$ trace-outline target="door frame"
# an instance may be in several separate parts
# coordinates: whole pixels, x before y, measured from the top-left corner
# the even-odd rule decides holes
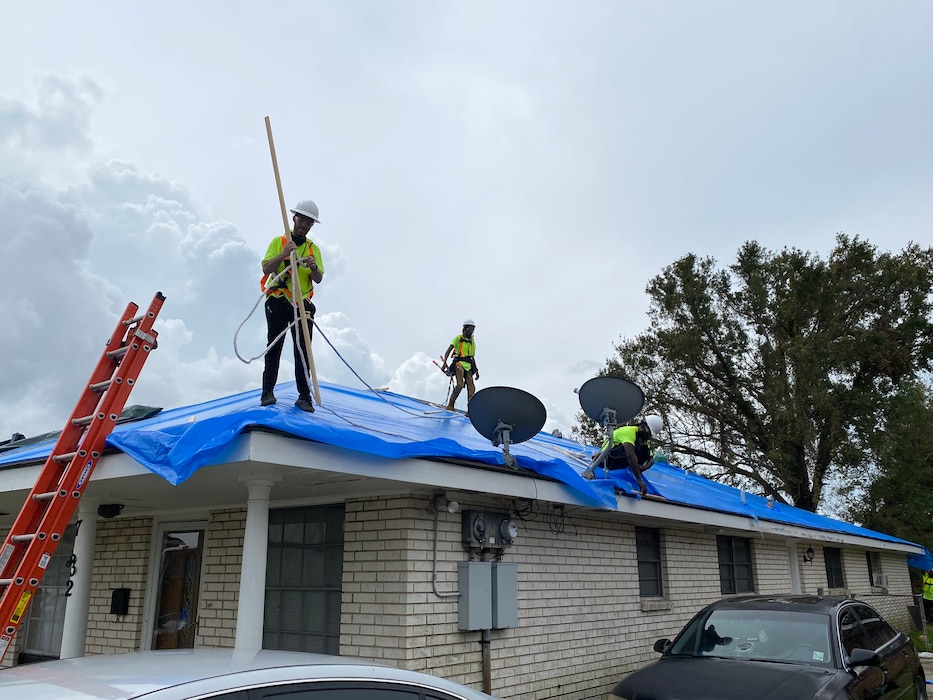
[[[152,649],[152,640],[156,601],[158,596],[159,574],[161,567],[161,544],[166,532],[176,530],[202,530],[204,534],[202,545],[202,564],[199,578],[197,619],[199,622],[204,592],[210,518],[207,513],[202,517],[194,517],[188,516],[181,520],[167,517],[153,521],[147,581],[145,593],[145,602],[140,639],[139,650],[146,651]],[[195,640],[196,649],[198,636],[196,632]]]

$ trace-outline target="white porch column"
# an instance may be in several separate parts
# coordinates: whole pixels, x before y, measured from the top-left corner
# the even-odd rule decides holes
[[[235,649],[261,650],[262,641],[268,536],[269,506],[269,498],[272,486],[279,478],[265,476],[261,477],[254,476],[243,478],[248,488],[248,497],[240,579],[235,642]]]
[[[786,544],[789,570],[791,581],[791,593],[799,595],[802,591],[800,563],[796,540],[786,540]]]
[[[84,497],[79,501],[78,516],[79,525],[74,545],[75,563],[75,573],[71,580],[73,585],[66,603],[62,637],[61,658],[81,657],[85,655],[87,623],[95,549],[97,525],[97,503],[93,500]]]

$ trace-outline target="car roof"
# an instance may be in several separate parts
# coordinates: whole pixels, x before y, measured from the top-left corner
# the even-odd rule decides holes
[[[463,698],[476,699],[490,697],[480,692],[441,678],[361,659],[296,652],[264,650],[198,649],[138,652],[89,656],[36,663],[0,670],[0,697],[20,697],[36,700],[102,699],[111,700],[128,700],[142,696],[156,698],[182,698],[227,688],[252,684],[324,679],[387,680],[399,683],[432,687]]]
[[[818,596],[799,594],[788,594],[786,595],[757,595],[735,596],[723,599],[708,606],[708,610],[719,609],[746,609],[791,611],[815,614],[831,614],[845,603],[858,602],[849,598],[837,596]]]

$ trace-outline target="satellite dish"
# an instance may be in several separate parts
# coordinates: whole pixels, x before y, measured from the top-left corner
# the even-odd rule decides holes
[[[611,422],[617,425],[626,423],[640,413],[645,403],[645,395],[641,388],[632,382],[618,377],[602,376],[590,379],[582,385],[578,391],[580,405],[586,415],[593,420],[603,425],[611,418]]]
[[[612,436],[616,427],[629,421],[641,412],[645,403],[645,395],[641,388],[632,382],[618,377],[603,376],[593,378],[584,383],[577,392],[581,407],[586,415],[603,426],[606,432],[607,445],[597,456],[582,474],[585,479],[592,479],[596,468],[602,464],[612,447]]]
[[[512,468],[518,466],[509,451],[509,445],[526,441],[540,432],[546,420],[546,410],[543,404],[534,396],[522,390],[509,387],[489,387],[476,392],[470,401],[468,407],[469,419],[477,431],[492,442],[493,446],[503,445],[505,463]]]

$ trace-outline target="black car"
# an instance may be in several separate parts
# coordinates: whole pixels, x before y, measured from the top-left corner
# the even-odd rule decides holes
[[[877,611],[860,601],[846,598],[791,595],[730,597],[704,607],[673,640],[659,639],[654,648],[663,655],[658,661],[625,677],[613,690],[609,700],[756,700],[927,699],[926,683],[921,663],[910,639],[887,623]]]

